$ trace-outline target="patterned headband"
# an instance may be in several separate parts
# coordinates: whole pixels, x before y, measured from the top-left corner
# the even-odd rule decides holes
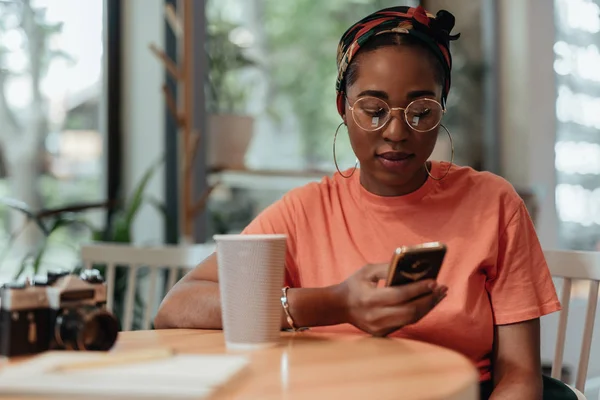
[[[347,68],[360,48],[371,38],[386,33],[394,33],[407,34],[421,41],[430,48],[443,65],[445,74],[445,84],[442,94],[442,102],[444,106],[450,89],[451,77],[452,59],[449,49],[450,41],[458,39],[460,35],[449,35],[455,24],[455,17],[449,12],[441,9],[436,16],[429,13],[421,6],[415,8],[403,6],[397,6],[380,10],[362,19],[347,30],[343,35],[338,46],[337,57],[338,75],[336,85],[338,111],[342,116],[344,111],[345,81]]]

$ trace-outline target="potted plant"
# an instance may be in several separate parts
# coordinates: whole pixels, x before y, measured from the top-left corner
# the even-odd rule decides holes
[[[219,19],[212,19],[207,28],[207,43],[206,47],[208,63],[207,91],[208,133],[208,163],[211,170],[228,169],[243,169],[245,155],[253,134],[254,118],[246,113],[246,104],[248,93],[247,85],[239,81],[239,73],[246,68],[256,64],[244,54],[244,48],[231,40],[232,34],[240,27]]]

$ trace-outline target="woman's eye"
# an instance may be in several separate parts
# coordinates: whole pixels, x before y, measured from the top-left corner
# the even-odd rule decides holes
[[[425,117],[431,113],[431,109],[424,109],[424,110],[416,112],[414,112],[414,116],[421,118]]]
[[[380,116],[384,115],[385,111],[385,110],[381,108],[376,108],[378,109],[363,109],[363,110],[367,115],[372,116]]]

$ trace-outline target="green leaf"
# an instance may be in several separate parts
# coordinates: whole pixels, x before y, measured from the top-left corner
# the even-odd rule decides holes
[[[92,239],[94,242],[103,241],[104,237],[104,231],[102,230],[94,230],[92,234]]]
[[[38,274],[45,253],[48,247],[48,241],[45,241],[42,246],[37,252],[35,255],[32,265],[33,269],[33,275]]]
[[[154,197],[150,196],[146,197],[145,201],[152,206],[165,218],[167,218],[168,213],[167,209],[166,204],[165,204]]]
[[[64,216],[61,215],[54,220],[50,227],[48,235],[46,239],[41,246],[36,252],[28,254],[22,262],[18,275],[22,274],[26,266],[26,260],[33,258],[31,265],[34,274],[39,273],[42,262],[46,252],[48,250],[50,241],[50,236],[55,232],[61,228],[73,225],[79,225],[90,226],[89,222],[75,216],[68,215]]]
[[[26,254],[21,261],[19,268],[14,276],[13,280],[18,280],[25,271],[31,259],[35,257],[35,253],[29,252],[31,253]]]
[[[131,243],[131,234],[130,236],[131,229],[131,225],[125,217],[120,216],[113,221],[113,234],[111,238],[112,242],[123,243]]]
[[[61,228],[66,227],[73,225],[79,225],[88,228],[91,232],[95,232],[95,227],[88,221],[78,215],[69,213],[65,215],[60,214],[55,218],[50,226],[49,231],[49,235]]]

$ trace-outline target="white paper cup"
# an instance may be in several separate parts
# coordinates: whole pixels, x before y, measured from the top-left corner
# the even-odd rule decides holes
[[[280,298],[284,279],[286,248],[286,235],[238,235],[214,235],[217,249],[218,270],[223,329],[227,348],[241,350],[269,347],[278,344],[281,333],[281,319],[283,311]]]

